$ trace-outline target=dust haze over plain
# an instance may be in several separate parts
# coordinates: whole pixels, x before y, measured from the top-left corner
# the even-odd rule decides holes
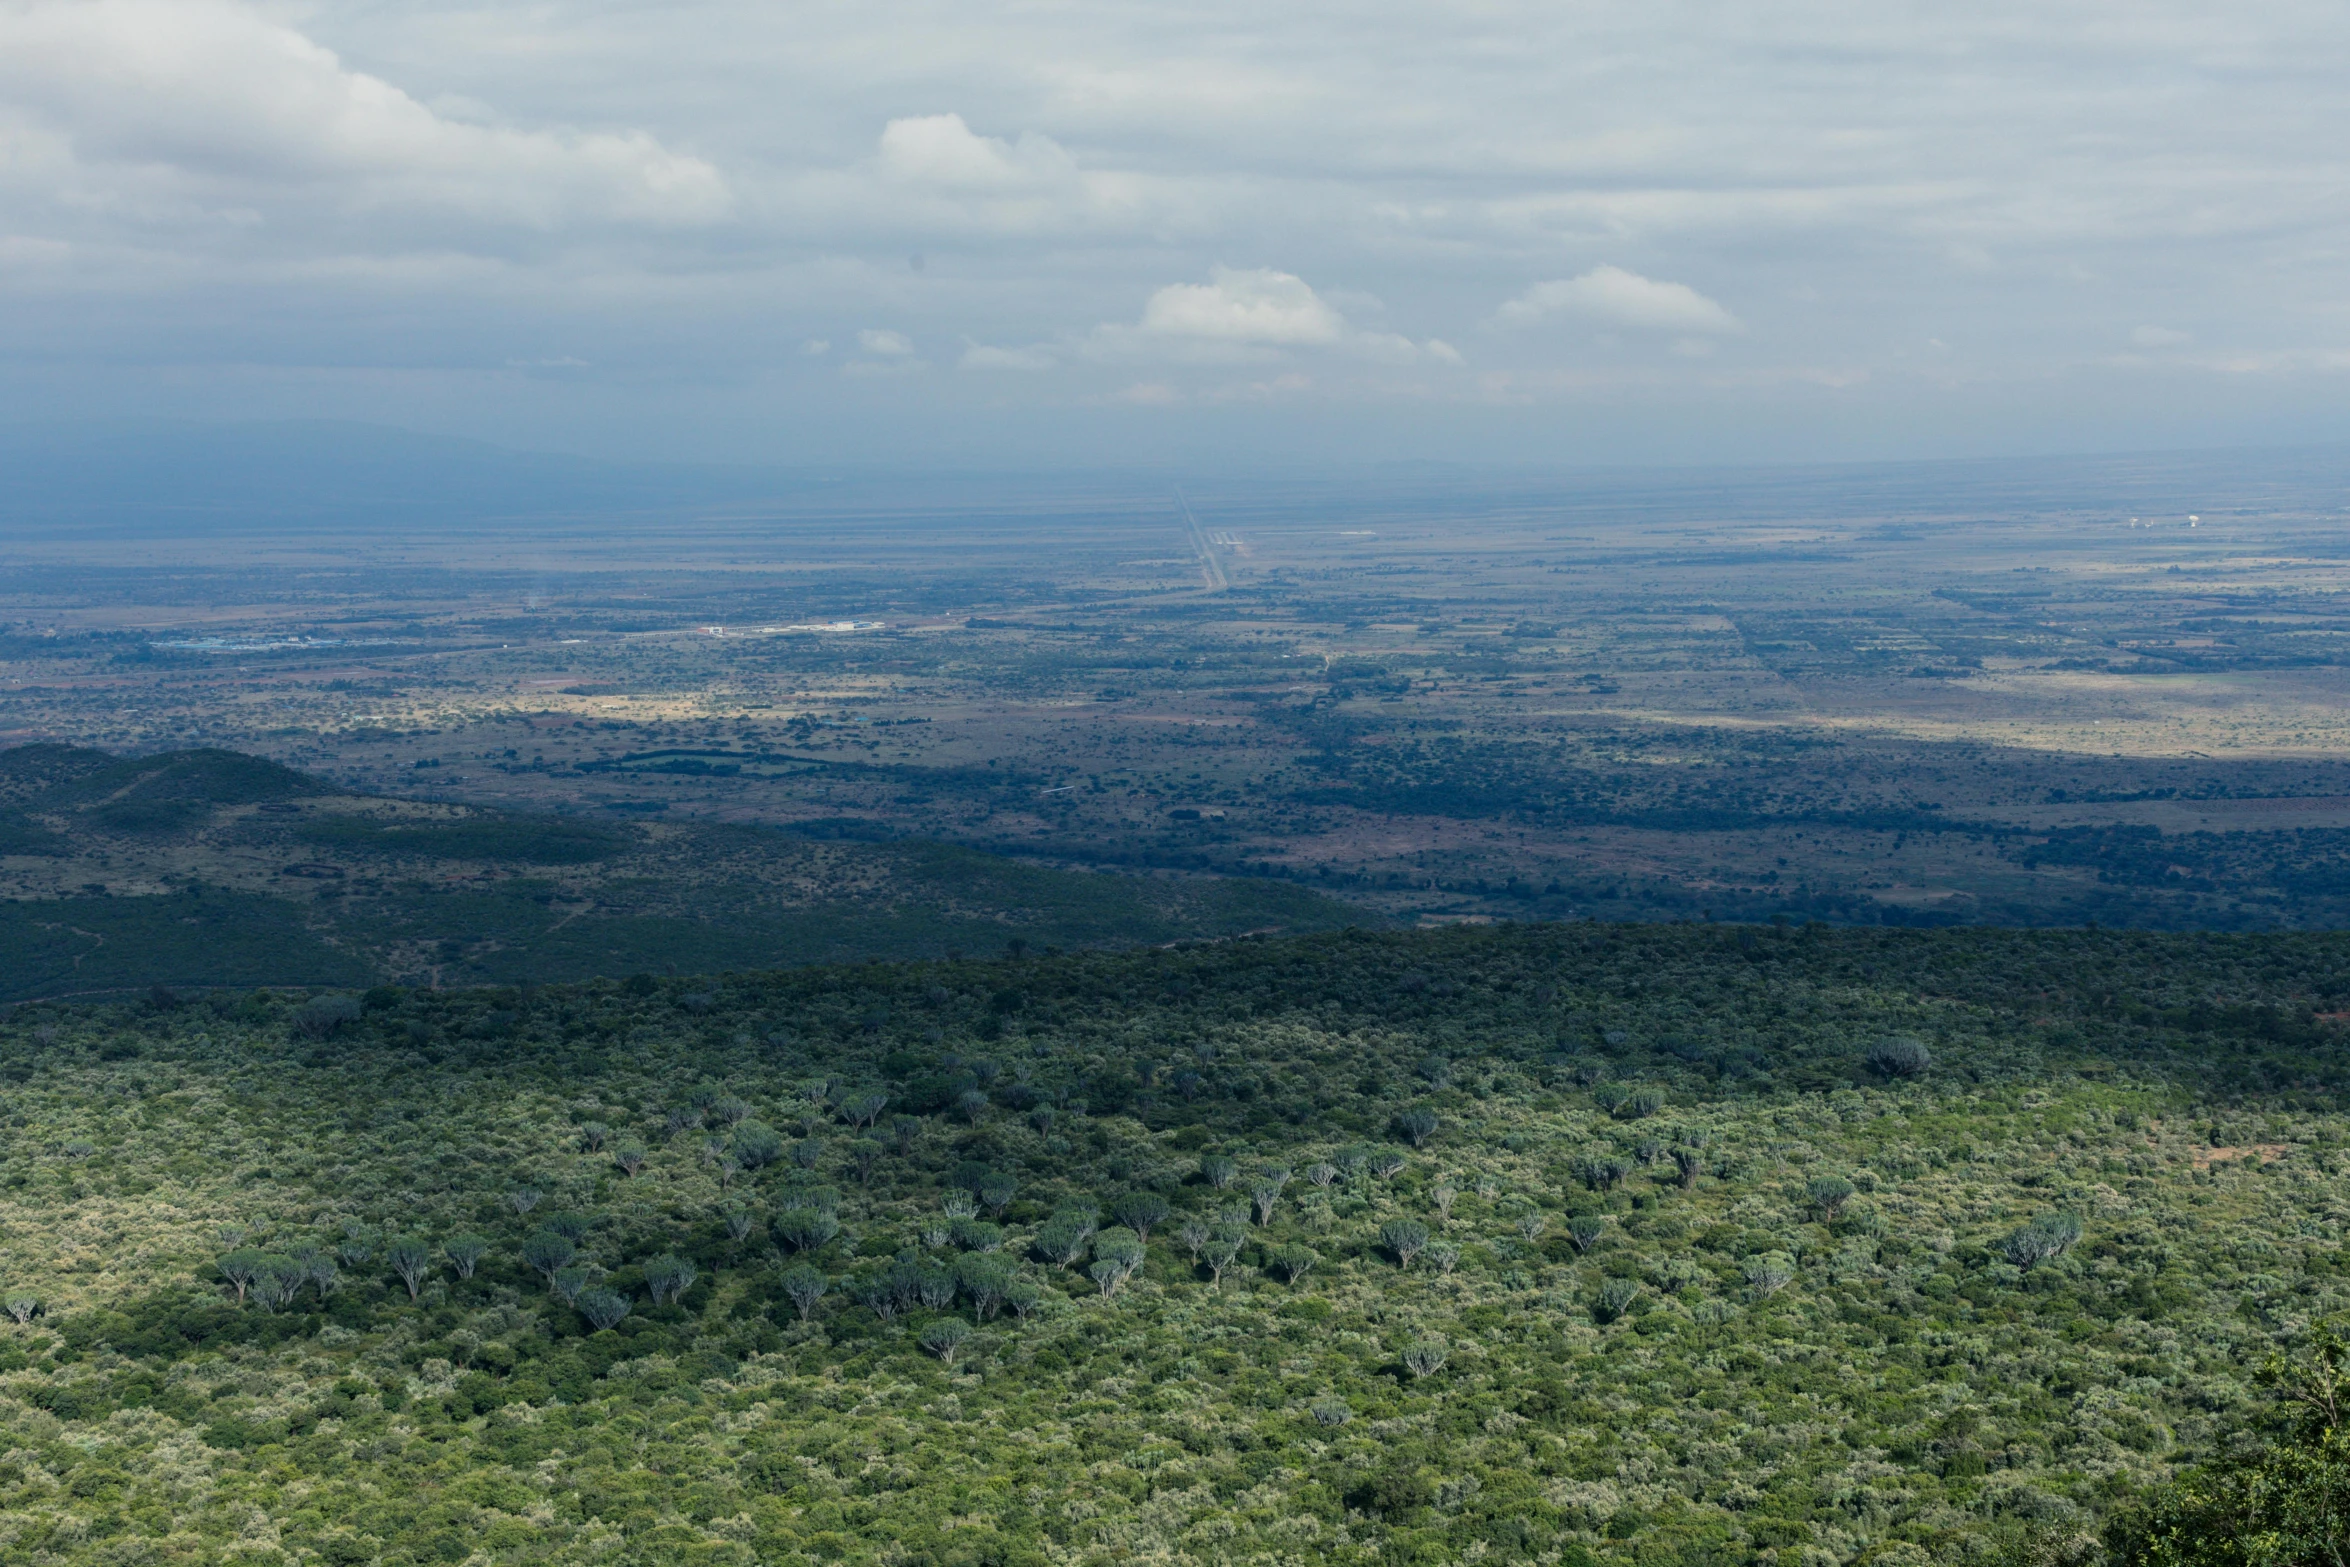
[[[224,0],[0,4],[0,411],[17,420],[326,418],[633,460],[1015,464],[1363,461],[1746,463],[2311,443],[2334,439],[2344,410],[2344,13],[2312,5],[1626,6],[1056,8],[254,4]]]

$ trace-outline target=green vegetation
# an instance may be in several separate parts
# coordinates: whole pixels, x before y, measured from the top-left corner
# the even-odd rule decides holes
[[[352,796],[278,765],[226,752],[185,752],[128,760],[57,745],[0,751],[0,852],[34,856],[38,870],[0,898],[0,1001],[143,990],[150,986],[364,986],[381,981],[534,984],[634,971],[676,972],[1178,940],[1341,927],[1373,918],[1322,894],[1285,883],[1200,877],[1150,879],[1041,866],[935,842],[816,842],[772,830],[709,824],[630,825]]]
[[[13,1561],[717,1563],[1277,1560],[1778,1564],[2066,1558],[2216,1562],[2151,1540],[2232,1538],[2315,1447],[2240,1446],[2270,1402],[2259,1368],[2350,1302],[2339,1108],[2350,938],[1519,926],[460,991],[227,992],[18,1009],[0,1024],[0,1552]]]

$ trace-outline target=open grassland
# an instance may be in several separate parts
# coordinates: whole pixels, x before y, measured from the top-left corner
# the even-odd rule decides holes
[[[524,990],[222,993],[206,1001],[19,1008],[0,1028],[0,1306],[0,1496],[0,1556],[31,1563],[1475,1561],[1914,1564],[1981,1559],[2078,1535],[2242,1423],[2260,1356],[2348,1302],[2343,938],[1572,925],[1251,940],[1170,950],[760,972]]]

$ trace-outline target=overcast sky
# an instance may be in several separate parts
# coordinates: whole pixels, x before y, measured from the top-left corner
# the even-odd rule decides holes
[[[354,417],[548,448],[658,456],[1085,464],[1169,460],[1729,461],[2122,449],[2340,439],[2350,379],[2350,7],[2317,1],[2013,0],[1392,4],[1197,0],[1178,5],[564,0],[458,5],[432,0],[0,0],[0,414]]]

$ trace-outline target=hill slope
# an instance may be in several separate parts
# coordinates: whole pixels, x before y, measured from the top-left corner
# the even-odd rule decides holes
[[[1819,931],[1776,937],[1683,927],[1549,927],[1380,935],[1358,932],[1161,951],[733,974],[690,981],[329,999],[259,994],[198,1008],[32,1007],[0,1023],[2,1299],[26,1319],[0,1329],[0,1532],[28,1561],[705,1562],[1430,1561],[1928,1563],[2061,1547],[2245,1419],[2260,1356],[2350,1300],[2342,1195],[2344,939]]]

